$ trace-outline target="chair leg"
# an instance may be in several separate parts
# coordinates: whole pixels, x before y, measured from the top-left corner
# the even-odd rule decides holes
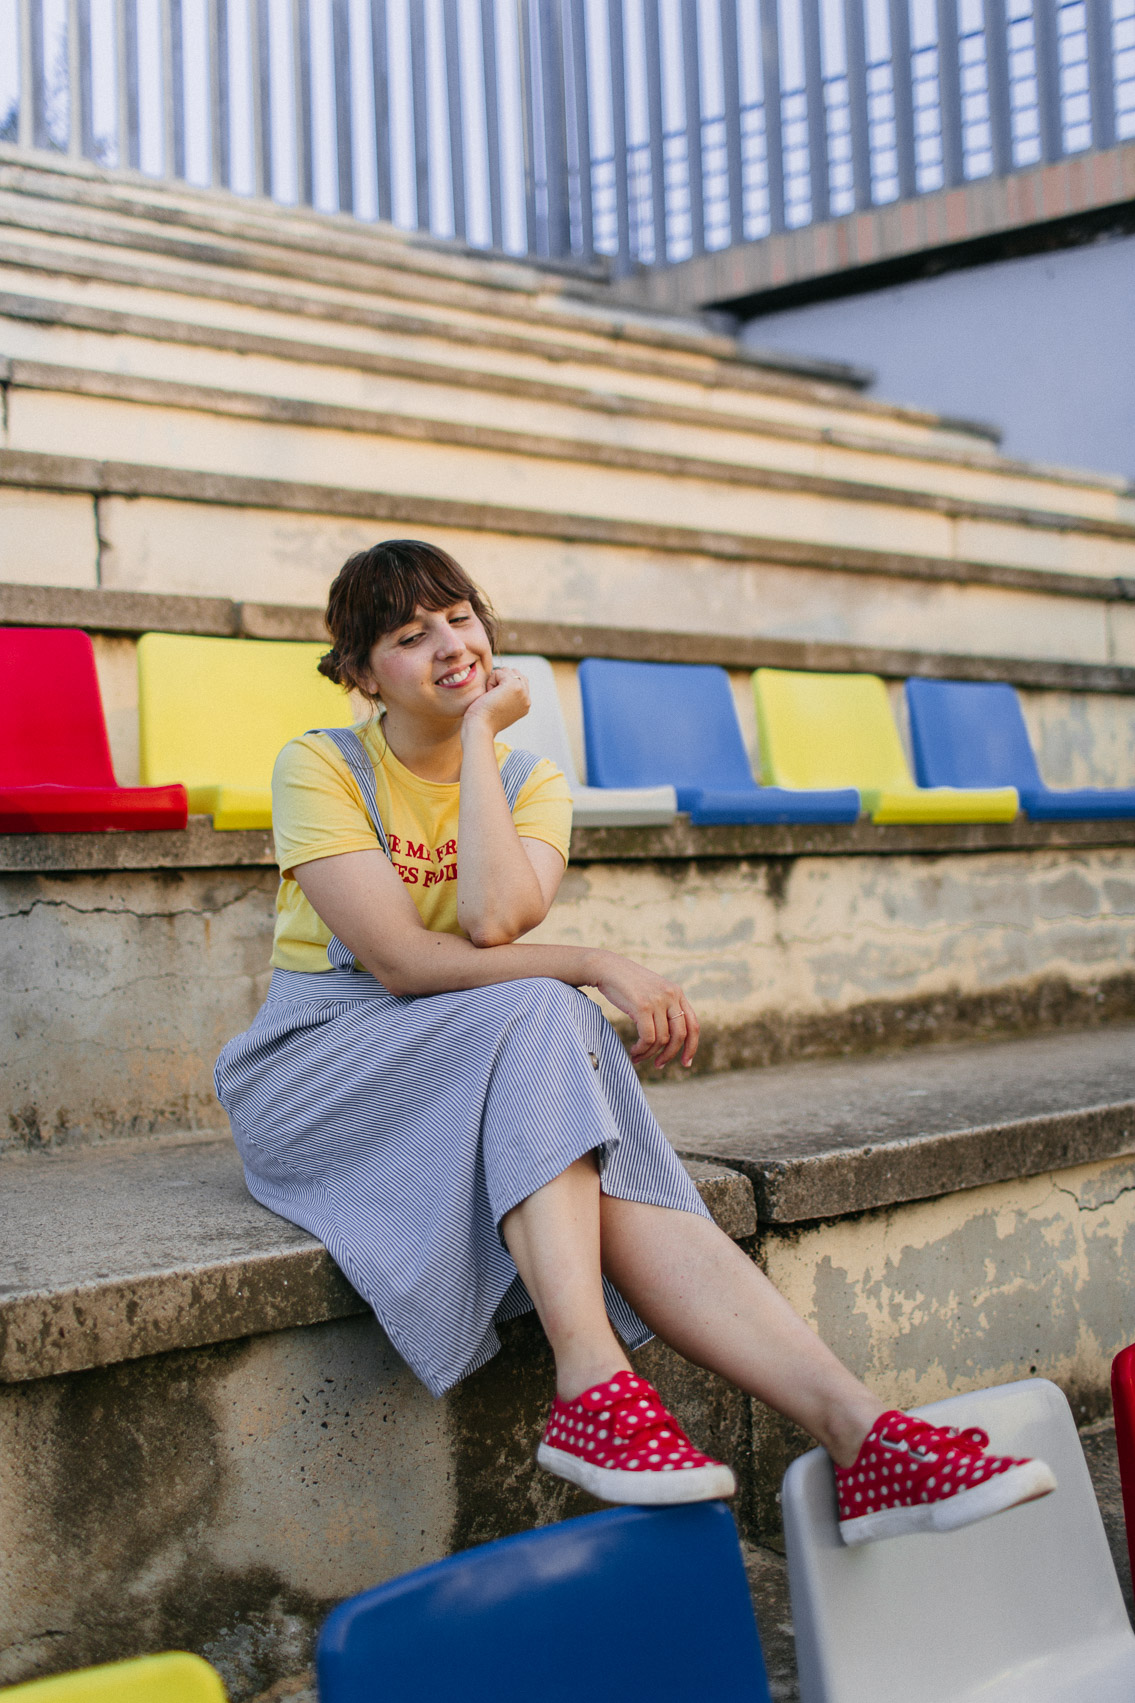
[[[1113,1360],[1111,1377],[1113,1401],[1113,1410],[1129,1558],[1133,1587],[1135,1587],[1135,1343],[1120,1351]]]

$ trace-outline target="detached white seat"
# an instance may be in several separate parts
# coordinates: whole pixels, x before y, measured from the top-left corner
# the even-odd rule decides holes
[[[549,758],[564,772],[573,796],[573,823],[583,827],[665,825],[674,821],[677,813],[676,791],[672,786],[641,788],[599,788],[582,784],[575,766],[555,684],[553,669],[547,658],[535,655],[504,655],[497,659],[502,665],[514,668],[528,677],[531,693],[531,707],[528,716],[504,730],[500,737],[505,743]]]
[[[910,1536],[849,1548],[839,1538],[832,1468],[825,1452],[816,1449],[794,1462],[783,1479],[783,1508],[802,1703],[1130,1703],[1135,1696],[1135,1644],[1072,1413],[1060,1389],[1046,1380],[1028,1380],[945,1400],[913,1411],[935,1424],[983,1428],[995,1453],[1046,1459],[1058,1479],[1055,1493],[951,1534]]]

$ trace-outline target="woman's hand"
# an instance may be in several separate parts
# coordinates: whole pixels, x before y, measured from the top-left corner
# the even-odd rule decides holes
[[[687,1067],[691,1064],[698,1046],[700,1027],[697,1017],[682,991],[676,984],[633,962],[612,953],[596,953],[595,979],[592,983],[603,996],[635,1022],[639,1037],[629,1053],[635,1063],[653,1062],[660,1069],[681,1053],[682,1064]]]
[[[470,704],[463,717],[462,734],[468,729],[485,725],[493,736],[527,715],[530,706],[530,694],[528,679],[516,669],[497,667],[488,676],[484,693]]]

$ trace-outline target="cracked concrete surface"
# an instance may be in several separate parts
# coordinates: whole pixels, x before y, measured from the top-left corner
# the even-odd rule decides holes
[[[970,852],[964,855],[816,856],[592,863],[569,870],[556,906],[533,939],[604,945],[682,981],[699,1012],[704,1032],[699,1062],[710,1070],[982,1032],[1090,1023],[1135,1011],[1135,847]],[[0,1031],[9,1037],[0,1060],[0,1140],[31,1146],[164,1131],[225,1128],[212,1088],[212,1066],[222,1044],[249,1024],[266,988],[277,878],[270,867],[231,867],[0,875]]]

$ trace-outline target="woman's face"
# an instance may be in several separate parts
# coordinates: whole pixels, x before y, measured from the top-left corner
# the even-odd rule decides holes
[[[404,715],[434,721],[461,718],[471,703],[484,694],[492,665],[491,649],[485,629],[466,600],[441,610],[416,609],[413,621],[381,637],[372,648],[368,661],[369,679],[362,683],[381,698],[387,710],[397,721]]]

